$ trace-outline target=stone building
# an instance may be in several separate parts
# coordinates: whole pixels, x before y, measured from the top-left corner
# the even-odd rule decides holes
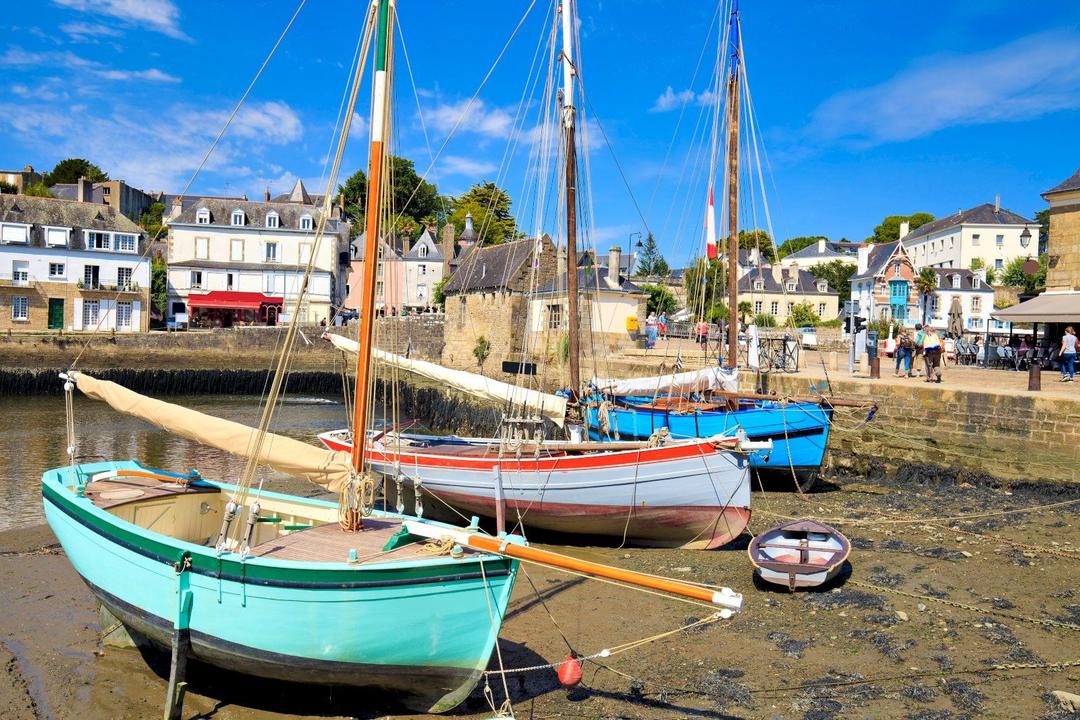
[[[528,326],[528,295],[533,288],[542,287],[554,278],[557,265],[557,252],[550,240],[545,237],[541,239],[522,239],[484,247],[473,246],[460,255],[460,262],[444,288],[445,302],[445,340],[442,355],[442,364],[448,367],[476,371],[478,362],[472,353],[481,335],[490,343],[491,351],[484,368],[486,374],[507,379],[513,377],[502,373],[503,361],[522,362]]]
[[[797,262],[787,267],[776,264],[751,269],[738,280],[739,302],[751,302],[753,315],[766,314],[773,316],[779,325],[785,325],[795,305],[806,304],[824,321],[836,319],[839,312],[839,293],[828,285],[826,280],[817,278],[809,271],[800,269]]]
[[[95,330],[135,332],[148,330],[150,302],[150,261],[144,256],[147,239],[139,227],[111,207],[57,199],[0,194],[0,330],[31,331],[60,330]]]
[[[914,283],[916,273],[909,253],[900,242],[869,244],[859,249],[856,273],[851,278],[851,299],[857,303],[857,315],[872,321],[891,320],[910,328],[922,320],[919,295]]]
[[[58,183],[49,188],[55,197],[82,202],[108,205],[130,219],[138,221],[143,213],[161,196],[149,194],[140,189],[129,185],[124,180],[111,180],[100,182],[94,182],[82,176],[76,183]]]
[[[0,182],[5,182],[15,187],[16,192],[20,194],[24,192],[26,188],[32,185],[43,182],[43,174],[36,171],[31,165],[27,165],[21,170],[0,170]]]

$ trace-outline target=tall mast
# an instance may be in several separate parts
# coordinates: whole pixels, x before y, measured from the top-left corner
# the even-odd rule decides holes
[[[562,0],[562,18],[563,112],[565,159],[565,191],[566,209],[568,321],[568,351],[570,388],[575,401],[581,390],[580,365],[580,343],[579,338],[580,324],[578,305],[576,227],[576,154],[575,131],[574,80],[575,69],[573,65],[573,22],[575,14],[572,0]]]
[[[392,37],[390,33],[390,14],[396,0],[371,0],[377,7],[374,67],[370,124],[370,139],[363,276],[361,289],[360,318],[356,374],[356,399],[353,422],[352,464],[357,473],[362,473],[366,448],[367,416],[371,400],[371,362],[375,320],[375,287],[379,258],[381,206],[385,144],[389,134],[390,73],[388,61]]]
[[[740,102],[739,79],[740,48],[741,44],[737,0],[733,6],[730,19],[729,40],[731,47],[727,93],[727,105],[729,112],[728,139],[728,215],[729,221],[728,258],[728,341],[727,364],[733,368],[738,366],[738,334],[737,323],[738,291],[737,287],[738,275],[737,263],[739,246],[738,229],[739,155],[739,138]]]

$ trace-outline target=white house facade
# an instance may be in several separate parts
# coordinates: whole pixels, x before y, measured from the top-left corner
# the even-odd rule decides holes
[[[150,278],[149,260],[143,257],[147,238],[139,227],[112,208],[64,200],[0,194],[0,329],[19,331],[102,331],[135,332],[148,330]]]
[[[444,278],[444,256],[430,231],[426,229],[409,250],[401,256],[405,276],[403,286],[403,304],[405,308],[423,310],[434,306],[433,296],[435,288]]]
[[[977,259],[984,267],[1000,270],[1017,257],[1027,258],[1038,256],[1040,225],[1035,222],[994,204],[986,203],[923,225],[908,233],[906,223],[901,225],[901,240],[917,270],[924,267],[970,269]]]
[[[949,315],[955,299],[959,305],[964,332],[978,334],[982,334],[988,329],[993,332],[1008,331],[1008,324],[990,320],[990,315],[994,308],[994,288],[985,282],[985,270],[973,271],[961,269],[935,269],[938,279],[938,285],[932,297],[928,299],[927,316],[928,322],[931,326],[941,330],[947,329],[949,325]]]

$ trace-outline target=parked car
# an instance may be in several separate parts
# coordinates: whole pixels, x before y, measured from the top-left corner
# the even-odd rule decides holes
[[[802,327],[797,330],[801,339],[802,346],[806,348],[817,348],[817,336],[815,327]]]

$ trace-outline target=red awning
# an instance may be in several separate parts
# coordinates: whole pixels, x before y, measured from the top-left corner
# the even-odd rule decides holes
[[[188,303],[191,308],[244,309],[260,310],[264,305],[283,305],[284,299],[280,297],[269,296],[262,293],[227,291],[213,291],[203,294],[193,294],[189,296]]]

